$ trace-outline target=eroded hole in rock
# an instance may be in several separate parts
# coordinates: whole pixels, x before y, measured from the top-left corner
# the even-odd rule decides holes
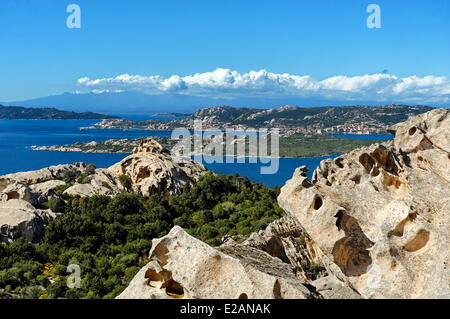
[[[280,237],[276,236],[272,236],[262,248],[261,246],[262,250],[263,250],[273,257],[277,257],[283,261],[283,262],[290,263],[289,259],[286,254],[285,250],[284,245]]]
[[[339,158],[336,158],[334,162],[335,162],[336,165],[340,168],[344,168],[343,161],[344,159],[341,157],[337,157]]]
[[[153,269],[149,268],[146,272],[144,278],[149,279],[152,281],[163,281],[163,276],[159,273],[157,272]]]
[[[372,260],[370,256],[369,251],[363,248],[359,248],[357,241],[349,237],[344,237],[336,242],[334,246],[332,251],[334,262],[338,265],[345,275],[350,276],[359,276],[366,273],[368,266],[372,264]]]
[[[353,176],[349,179],[352,181],[356,184],[359,184],[361,179],[361,175],[359,174],[357,174]]]
[[[375,162],[373,158],[368,154],[367,153],[363,153],[359,158],[359,161],[363,166],[368,174],[369,174],[372,168],[375,164]]]
[[[337,241],[334,245],[332,252],[334,261],[347,276],[359,276],[367,272],[367,268],[372,262],[368,248],[372,247],[374,244],[364,233],[355,218],[349,215],[343,210],[339,210],[335,216],[337,218],[336,223],[338,230],[344,230],[345,236]]]
[[[167,246],[163,243],[161,242],[157,244],[157,245],[153,251],[151,256],[150,257],[150,258],[155,257],[157,258],[161,267],[166,266],[169,260],[167,253],[169,252]]]
[[[428,244],[430,233],[426,230],[422,229],[417,232],[417,233],[414,238],[407,243],[403,248],[405,251],[410,252],[414,252],[419,250],[426,246],[427,242]]]
[[[184,296],[184,290],[182,286],[171,278],[169,280],[164,283],[161,287],[161,288],[165,288],[166,293],[171,297],[176,299],[185,297]]]
[[[371,172],[371,176],[375,177],[379,175],[380,173],[380,171],[377,166],[374,166]]]
[[[393,153],[389,151],[386,147],[380,145],[370,154],[371,158],[379,165],[376,166],[384,168],[385,170],[397,175],[398,169],[397,165],[396,165]]]
[[[153,269],[149,268],[146,272],[144,278],[148,279],[147,281],[148,285],[153,286],[152,283],[153,282],[163,282],[164,278],[162,274],[157,272]]]
[[[405,231],[405,226],[409,223],[414,221],[416,217],[416,213],[411,213],[397,225],[392,232],[392,235],[399,237],[403,236],[403,235]]]
[[[141,167],[139,170],[137,178],[138,182],[139,181],[146,178],[150,176],[151,172],[149,171],[148,167]]]
[[[409,186],[405,183],[401,181],[398,177],[385,172],[383,172],[383,174],[382,183],[385,189],[386,190],[393,193],[396,197],[401,197],[405,196],[409,189]]]
[[[345,213],[345,211],[343,210],[339,210],[334,217],[337,218],[335,224],[339,231],[340,229],[341,231],[341,224],[343,216]]]
[[[302,182],[301,185],[303,188],[309,188],[313,185],[305,178]]]
[[[316,195],[313,201],[313,206],[314,210],[318,210],[323,205],[323,201],[321,197],[317,195]]]
[[[16,191],[12,191],[7,193],[8,199],[8,200],[13,199],[19,199],[20,197],[19,193]]]
[[[417,129],[415,128],[417,127],[411,127],[408,132],[410,136],[414,135]]]
[[[246,293],[243,293],[239,295],[238,299],[248,299],[248,297]]]

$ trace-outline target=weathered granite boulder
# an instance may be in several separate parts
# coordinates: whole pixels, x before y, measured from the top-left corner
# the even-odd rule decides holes
[[[120,161],[107,169],[117,175],[127,175],[131,181],[133,190],[144,195],[161,194],[168,195],[179,194],[186,183],[191,183],[207,172],[207,169],[201,164],[188,159],[181,162],[177,162],[173,160],[169,151],[164,149],[159,143],[151,139],[148,139],[141,142],[139,146],[134,149],[133,154]]]
[[[65,164],[52,166],[38,170],[32,171],[21,172],[0,176],[0,193],[10,184],[15,183],[27,186],[45,181],[52,180],[63,176],[67,173],[73,171],[78,171],[82,173],[85,173],[88,164],[82,163],[76,163],[72,164]]]
[[[123,189],[118,180],[118,176],[106,169],[96,168],[91,165],[83,163],[75,163],[73,164],[57,165],[35,171],[22,172],[0,176],[0,201],[5,201],[11,199],[22,199],[34,205],[40,205],[55,197],[59,198],[61,195],[54,190],[59,186],[67,185],[61,178],[68,178],[72,179],[73,186],[68,187],[65,191],[66,194],[83,196],[104,195],[116,195]],[[88,175],[82,183],[77,183],[77,176],[81,174]]]
[[[93,174],[88,176],[86,182],[82,184],[78,183],[68,188],[64,192],[64,194],[73,195],[75,196],[78,195],[82,197],[87,197],[95,195],[104,195],[113,196],[119,193],[123,188],[123,187],[118,180],[118,176],[112,172],[106,169],[97,168]]]
[[[306,287],[303,280],[295,275],[292,266],[262,251],[246,245],[239,245],[230,240],[226,245],[216,249],[187,234],[182,228],[175,226],[169,234],[159,239],[153,240],[150,256],[151,261],[137,273],[129,285],[117,298],[121,299],[198,298],[295,298],[301,299],[314,297]]]
[[[30,188],[28,186],[14,182],[11,183],[6,185],[0,193],[0,201],[6,201],[12,199],[21,199],[31,203],[33,200],[33,196],[32,196]]]
[[[34,205],[40,205],[48,201],[53,198],[60,198],[60,195],[54,190],[59,186],[65,185],[65,182],[60,180],[50,180],[45,182],[34,184],[29,187],[31,195],[31,199],[30,203]]]
[[[149,195],[157,193],[165,195],[177,194],[181,192],[185,183],[191,183],[208,171],[203,165],[188,159],[178,162],[173,161],[170,153],[154,140],[148,138],[135,148],[134,154],[117,163],[108,169],[96,168],[92,165],[81,163],[68,164],[51,166],[40,170],[23,172],[0,176],[0,201],[7,201],[13,199],[25,200],[33,205],[39,206],[53,198],[61,198],[61,191],[65,194],[83,196],[104,195],[113,196],[125,189],[119,180],[120,175],[128,175],[132,184],[132,190],[140,192],[144,195]],[[80,182],[79,176],[83,177]]]
[[[7,243],[19,237],[23,237],[31,242],[37,242],[44,236],[45,228],[57,215],[50,210],[35,209],[31,204],[23,200],[17,199],[12,199],[4,202],[0,202],[0,242],[5,242]]]
[[[312,181],[307,180],[305,167],[298,168],[283,188],[278,198],[279,205],[290,215],[298,220],[310,237],[324,254],[323,262],[328,272],[366,298],[450,298],[448,266],[449,262],[450,162],[450,110],[436,109],[391,127],[391,132],[395,133],[395,140],[357,149],[337,158],[323,161],[314,173]]]

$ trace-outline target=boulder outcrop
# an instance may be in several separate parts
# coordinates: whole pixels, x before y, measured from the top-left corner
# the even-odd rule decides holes
[[[0,243],[5,242],[7,243],[19,237],[23,237],[31,242],[37,242],[44,236],[45,228],[57,215],[50,210],[43,210],[34,208],[31,204],[23,200],[17,199],[12,199],[5,202],[0,202]]]
[[[182,228],[175,226],[169,234],[159,239],[153,240],[150,252],[150,262],[137,273],[128,286],[117,298],[122,299],[198,298],[234,298],[238,299],[257,298],[293,298],[298,299],[313,298],[313,294],[305,285],[304,281],[296,276],[291,265],[271,256],[264,251],[245,245],[238,245],[232,239],[218,249],[214,248],[187,234]]]
[[[297,168],[292,177],[281,190],[278,200],[280,206],[291,216],[299,222],[323,254],[322,261],[328,272],[366,298],[450,298],[448,265],[449,259],[450,165],[450,110],[436,109],[393,126],[389,130],[396,135],[394,140],[358,149],[334,159],[323,160],[314,173],[312,180],[308,180],[306,167]]]
[[[124,174],[130,178],[133,190],[144,195],[162,194],[167,195],[180,194],[185,184],[194,182],[202,175],[206,173],[207,169],[201,164],[189,159],[185,159],[182,161],[173,161],[172,157],[169,151],[165,149],[157,142],[151,139],[141,141],[140,145],[133,150],[133,154],[125,158],[121,161],[108,168],[108,170],[119,176]]]
[[[91,164],[80,163],[57,165],[34,171],[22,172],[0,176],[0,218],[8,221],[3,228],[6,237],[12,240],[20,235],[35,242],[40,237],[45,223],[40,221],[39,216],[44,221],[48,219],[40,208],[53,199],[57,199],[64,203],[64,195],[68,195],[85,197],[96,195],[114,196],[126,188],[120,181],[121,175],[127,175],[130,180],[132,190],[147,195],[156,194],[171,195],[181,193],[185,184],[194,182],[197,178],[208,171],[204,166],[189,159],[175,163],[169,152],[153,139],[146,139],[136,147],[133,154],[108,169],[98,168]],[[44,211],[53,214],[49,209]]]
[[[118,193],[125,188],[119,183],[118,176],[106,169],[101,168],[97,168],[93,173],[86,178],[87,180],[82,183],[78,183],[66,189],[63,194],[65,194],[84,197],[96,195],[102,195],[113,196],[118,194]]]

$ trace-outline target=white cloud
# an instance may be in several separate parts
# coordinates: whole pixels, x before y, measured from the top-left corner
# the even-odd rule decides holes
[[[340,75],[321,80],[315,79],[307,75],[277,74],[264,70],[241,73],[233,70],[219,68],[213,71],[184,76],[174,75],[167,77],[156,75],[145,76],[124,74],[109,78],[91,79],[86,77],[78,79],[77,84],[82,87],[88,88],[96,92],[102,92],[139,91],[150,94],[158,94],[175,93],[198,96],[205,96],[225,98],[248,97],[266,97],[270,98],[301,97],[310,97],[332,99],[339,101],[363,100],[426,103],[448,103],[450,99],[450,80],[446,77],[440,77],[431,75],[423,77],[411,76],[403,78],[387,74],[377,74],[348,77]]]

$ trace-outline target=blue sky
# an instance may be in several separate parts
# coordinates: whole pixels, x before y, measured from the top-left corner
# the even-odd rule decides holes
[[[218,0],[188,1],[162,0],[158,1],[48,0],[33,1],[15,0],[1,0],[0,5],[0,101],[22,100],[65,92],[117,89],[124,90],[142,89],[121,81],[120,85],[104,80],[114,78],[122,74],[149,76],[156,75],[166,79],[174,75],[181,77],[182,89],[186,92],[186,76],[213,71],[220,68],[236,71],[240,77],[251,71],[265,70],[269,73],[308,76],[317,82],[338,76],[351,77],[378,74],[384,70],[398,78],[435,76],[439,79],[420,80],[427,83],[428,95],[439,94],[448,99],[450,70],[450,1],[391,1],[372,0],[368,1],[343,0],[339,1],[269,1],[265,0],[251,1]],[[66,8],[71,2],[81,6],[81,29],[67,29],[66,24]],[[381,6],[381,29],[368,29],[366,8],[371,2]],[[217,94],[217,88],[200,91],[198,82],[193,94]],[[244,84],[238,94],[244,94],[249,85]],[[336,90],[336,85],[326,85],[327,90]],[[268,77],[278,83],[280,77]],[[94,79],[103,79],[100,84],[94,83]],[[397,87],[390,89],[390,93],[399,91]],[[380,86],[376,81],[375,89],[379,91]],[[353,91],[355,79],[349,87]],[[265,81],[264,89],[270,89]]]

